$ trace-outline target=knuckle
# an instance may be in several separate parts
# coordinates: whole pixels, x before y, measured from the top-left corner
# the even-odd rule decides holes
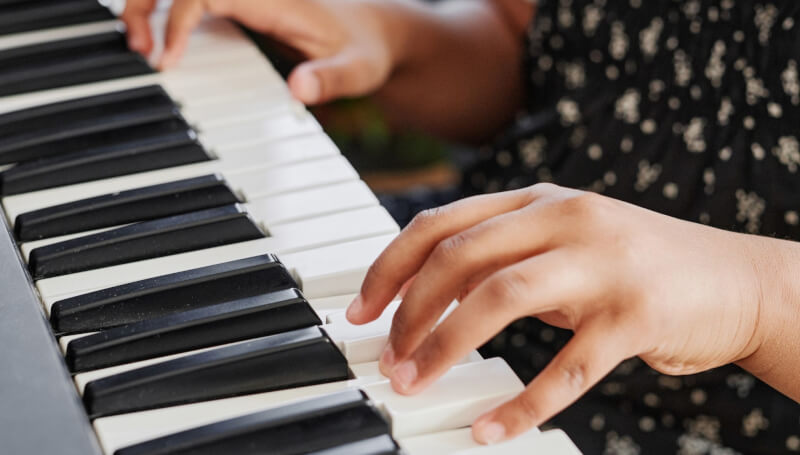
[[[561,187],[555,184],[547,182],[540,182],[542,183],[537,183],[529,187],[529,191],[535,195],[540,195],[538,196],[544,195],[551,194],[561,189]]]
[[[564,385],[569,391],[579,393],[587,388],[588,366],[583,361],[569,361],[565,362],[561,362],[555,366],[556,370]]]
[[[443,207],[437,207],[435,208],[427,209],[417,214],[411,221],[406,229],[408,231],[426,231],[436,226],[444,217],[447,210]]]
[[[524,274],[513,267],[498,274],[495,279],[491,279],[487,284],[490,297],[495,300],[494,304],[506,305],[512,310],[518,307],[519,303],[527,297],[530,287],[530,279]]]
[[[434,249],[431,255],[431,261],[437,265],[446,265],[455,263],[464,253],[464,251],[469,243],[468,234],[461,232],[442,240]]]
[[[554,215],[561,218],[566,218],[574,220],[579,220],[581,226],[591,226],[595,228],[601,225],[609,216],[606,198],[593,192],[581,192],[580,194],[555,201],[551,206]]]

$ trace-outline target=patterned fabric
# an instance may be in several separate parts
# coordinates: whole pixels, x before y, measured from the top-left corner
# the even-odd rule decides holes
[[[800,1],[668,0],[540,0],[538,14],[527,35],[528,57],[525,76],[529,86],[526,112],[490,147],[483,148],[478,163],[464,176],[464,195],[520,188],[543,180],[595,191],[670,215],[731,230],[800,239]],[[620,365],[610,376],[549,424],[563,428],[586,454],[649,454],[708,455],[800,453],[800,406],[737,367],[730,366],[692,376],[672,377],[657,373],[635,358]],[[513,324],[480,350],[485,356],[503,356],[526,382],[535,377],[572,335],[528,317]],[[432,193],[422,191],[409,198],[381,197],[402,225],[418,211],[455,200],[458,192]]]
[[[800,239],[800,75],[800,2],[794,0],[761,2],[725,0],[540,0],[537,18],[529,29],[526,79],[529,84],[527,110],[493,147],[483,148],[479,162],[465,177],[467,195],[516,188],[543,181],[595,191],[670,215],[733,230]],[[660,375],[635,358],[622,365],[593,390],[551,423],[566,430],[586,454],[761,454],[800,453],[800,406],[734,365],[685,378]],[[502,355],[527,382],[546,365],[571,334],[527,318],[511,326],[481,350],[486,355]]]
[[[511,189],[542,181],[555,181],[565,186],[589,189],[678,217],[740,231],[800,238],[800,143],[797,136],[800,119],[800,23],[800,2],[789,0],[778,2],[675,0],[541,0],[538,15],[529,32],[526,79],[529,83],[527,110],[493,148],[484,149],[482,159],[466,180],[470,194]]]

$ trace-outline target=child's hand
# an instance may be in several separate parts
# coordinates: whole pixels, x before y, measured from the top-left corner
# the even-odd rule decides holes
[[[175,0],[171,9],[166,34],[165,52],[160,63],[162,69],[174,65],[185,51],[191,33],[206,13],[234,19],[255,30],[271,36],[306,55],[309,60],[296,68],[289,78],[290,89],[296,97],[307,104],[315,104],[338,97],[363,95],[376,89],[386,81],[396,59],[392,52],[389,33],[386,31],[380,2],[331,0]],[[149,18],[155,6],[155,0],[129,0],[122,16],[128,27],[128,41],[132,49],[147,55],[153,48]]]
[[[375,319],[402,288],[405,297],[394,318],[389,344],[381,359],[381,367],[399,393],[410,394],[419,392],[471,351],[518,318],[533,315],[549,323],[576,331],[574,337],[520,396],[483,416],[472,427],[477,441],[488,443],[511,437],[545,421],[572,403],[626,358],[637,356],[665,374],[688,374],[744,359],[759,349],[765,337],[758,320],[767,316],[761,286],[773,279],[762,265],[777,257],[765,245],[780,241],[736,234],[671,218],[599,195],[548,185],[537,185],[526,189],[471,198],[419,215],[379,257],[369,271],[359,296],[348,310],[348,319],[357,324]],[[461,295],[461,303],[437,328],[432,328],[448,305]]]

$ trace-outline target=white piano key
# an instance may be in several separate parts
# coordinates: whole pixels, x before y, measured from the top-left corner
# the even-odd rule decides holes
[[[319,298],[308,299],[309,303],[318,314],[322,311],[328,311],[332,313],[340,312],[342,310],[346,309],[356,296],[355,292],[350,294],[339,295]],[[326,315],[326,317],[323,321],[329,322],[329,315]]]
[[[380,205],[378,200],[364,182],[359,180],[340,183],[327,186],[310,188],[299,191],[269,196],[262,199],[257,199],[242,205],[248,213],[268,231],[288,223],[294,226],[297,221]],[[36,248],[116,228],[122,226],[115,226],[106,228],[55,237],[21,244],[20,249],[27,262],[31,250]]]
[[[230,123],[262,117],[283,109],[294,102],[288,91],[281,86],[275,85],[265,85],[264,89],[254,93],[245,93],[249,96],[228,98],[198,105],[194,104],[183,107],[181,112],[188,122],[199,129],[220,127]]]
[[[381,206],[375,205],[332,213],[318,213],[316,207],[307,206],[307,216],[295,222],[272,226],[265,222],[258,214],[251,211],[248,205],[244,203],[243,207],[260,227],[269,234],[272,248],[277,252],[287,253],[325,246],[331,244],[372,236],[399,232],[399,228],[389,213]],[[33,249],[113,229],[113,228],[102,229],[21,244],[21,251],[25,260],[29,260],[30,253]]]
[[[284,87],[284,84],[267,63],[250,64],[248,60],[240,60],[237,65],[221,66],[213,61],[188,62],[185,67],[164,72],[85,84],[5,97],[0,108],[0,114],[35,106],[141,87],[148,85],[161,85],[175,101],[184,106],[189,106],[195,103],[201,103],[206,99],[224,99],[232,94],[268,86]]]
[[[114,20],[106,20],[97,22],[52,28],[9,35],[0,37],[0,51],[12,48],[20,47],[37,44],[45,42],[64,40],[89,35],[124,30],[124,26],[121,22]]]
[[[266,228],[273,237],[281,243],[275,247],[282,254],[286,254],[357,239],[387,234],[395,234],[399,233],[399,227],[386,209],[380,206],[369,207],[322,216]]]
[[[323,328],[352,365],[378,360],[387,342],[392,320],[400,302],[396,301],[389,305],[379,318],[369,323],[361,325],[355,325],[343,318],[335,317],[332,321],[329,314],[328,323]]]
[[[464,451],[477,450],[484,450],[494,455],[509,453],[517,454],[522,453],[539,453],[531,450],[536,447],[536,441],[543,435],[537,427],[521,435],[512,443],[510,442],[488,446],[481,445],[472,438],[471,428],[463,428],[454,430],[401,438],[396,441],[411,455],[458,454]],[[526,450],[511,452],[503,451],[510,446],[519,447],[527,447]],[[476,455],[483,452],[477,451]]]
[[[367,392],[371,398],[373,393],[389,400],[375,403],[384,408],[386,403],[405,398],[390,392],[386,394],[379,392],[388,382],[379,373],[376,362],[351,365],[351,370],[359,372],[354,380],[331,383],[224,399],[102,418],[95,420],[94,425],[104,449],[109,454],[123,447],[192,428],[229,419],[315,397],[349,389],[359,388]],[[403,418],[412,418],[411,413],[421,418],[431,419],[433,414],[438,414],[439,419],[445,416],[439,410],[446,401],[451,409],[474,409],[479,398],[472,397],[468,385],[482,383],[489,379],[501,379],[495,385],[498,389],[514,383],[506,380],[495,360],[459,364],[437,382],[446,387],[456,387],[457,390],[450,390],[442,397],[428,397],[417,410],[407,413]],[[463,427],[464,416],[454,415],[451,421],[437,425],[449,429]],[[489,374],[484,380],[478,376],[462,377],[466,374],[479,374],[483,371]],[[482,392],[487,387],[479,387],[477,392],[485,402],[487,394]],[[503,395],[496,391],[491,396]],[[396,414],[390,417],[396,419]]]
[[[340,156],[338,149],[323,133],[242,147],[218,149],[221,159],[119,177],[43,190],[3,198],[3,205],[10,222],[14,221],[19,214],[56,205],[102,195],[204,175],[219,173],[225,177],[244,172],[259,172],[278,166],[299,163],[310,162],[317,158]]]
[[[318,216],[354,209],[377,205],[379,201],[364,182],[360,180],[354,180],[326,186],[309,188],[299,191],[281,194],[253,200],[247,203],[248,210],[270,227],[305,219],[311,215]]]
[[[345,356],[349,365],[371,362],[377,362],[382,348],[385,344],[391,325],[391,314],[388,318],[380,319],[372,323],[359,326],[348,325],[347,327],[339,327],[335,324],[321,326]],[[125,372],[199,353],[225,346],[230,346],[247,342],[247,340],[198,349],[129,363],[81,373],[74,376],[74,380],[81,394],[89,382]],[[64,337],[61,343],[65,346],[72,340],[89,334],[78,334]],[[366,346],[369,340],[381,340],[382,344],[377,348]],[[371,366],[366,369],[359,369],[360,373],[373,375]]]
[[[379,373],[377,362],[354,364],[350,367],[356,379],[351,380],[224,399],[96,419],[94,425],[105,452],[110,455],[118,449],[163,436],[205,425],[289,404],[299,401],[346,390],[362,388],[386,379]],[[447,435],[447,439],[438,443],[445,445],[454,444],[452,435]],[[464,360],[464,365],[476,358],[476,354]],[[414,445],[415,441],[409,438]]]
[[[295,163],[258,171],[233,173],[226,175],[226,180],[233,190],[242,196],[245,200],[258,199],[268,196],[339,183],[358,180],[358,174],[343,156],[337,155],[304,162]]]
[[[275,252],[269,250],[271,243],[268,238],[251,241],[142,261],[41,280],[36,283],[47,309],[64,296],[87,292],[168,274]],[[292,271],[307,299],[348,294],[358,292],[368,267],[397,234],[376,236],[300,252],[279,255],[280,260]]]
[[[472,439],[470,427],[461,429],[400,439],[398,442],[409,455],[438,455],[442,454],[459,455],[507,455],[530,454],[563,455],[581,455],[580,451],[562,430],[549,430],[541,433],[538,429],[531,430],[509,441],[491,445],[480,445]]]
[[[176,101],[187,106],[209,94],[216,97],[229,92],[266,85],[285,86],[278,74],[266,59],[260,57],[257,48],[236,27],[224,20],[215,19],[200,27],[189,42],[188,52],[179,66],[167,72],[86,84],[6,97],[0,109],[0,113],[76,98],[95,95],[160,83]],[[75,37],[96,32],[111,31],[120,26],[116,22],[89,26],[70,27],[57,33],[43,32],[43,35],[54,39],[60,34],[66,37]],[[10,42],[17,35],[0,39],[0,45]]]
[[[396,236],[395,234],[385,236],[375,237],[358,241],[338,244],[324,248],[299,252],[280,256],[281,261],[292,270],[294,275],[304,294],[308,298],[314,298],[358,292],[368,269],[377,257]]]
[[[368,385],[363,388],[367,395],[383,409],[390,420],[393,434],[398,437],[431,433],[455,429],[471,425],[476,418],[520,393],[524,388],[523,384],[507,364],[499,357],[478,362],[459,365],[454,367],[421,393],[411,396],[405,396],[395,393],[388,381]]]
[[[262,117],[224,125],[224,127],[210,129],[200,132],[201,142],[210,148],[250,145],[254,143],[267,142],[282,138],[318,133],[323,131],[315,119],[302,108],[295,106],[289,109],[281,109],[267,114]]]
[[[351,327],[356,328],[361,326],[351,324],[346,315],[347,313],[346,308],[352,300],[357,294],[352,294],[345,297],[353,297],[344,306],[340,311],[335,311],[330,313],[325,321],[328,324],[341,324],[343,328],[346,327]],[[388,304],[378,319],[372,322],[383,321],[380,323],[391,325],[391,319],[399,306],[401,301],[400,299],[396,299]],[[337,296],[340,298],[343,296]]]
[[[315,397],[357,388],[362,385],[383,379],[377,370],[377,365],[373,364],[358,369],[365,375],[352,380],[310,386],[212,401],[103,418],[94,421],[94,426],[105,453],[111,455],[118,449],[159,437],[204,425],[245,415]]]

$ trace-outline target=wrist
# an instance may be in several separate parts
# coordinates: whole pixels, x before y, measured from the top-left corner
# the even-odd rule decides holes
[[[797,279],[800,269],[800,243],[763,237],[747,236],[747,251],[752,264],[754,293],[757,299],[758,315],[754,332],[744,356],[736,361],[738,365],[796,400],[800,399],[800,391],[795,383],[796,375],[792,374],[786,375],[787,369],[796,373],[800,370],[800,341],[796,335],[796,329],[800,324],[800,284]]]

